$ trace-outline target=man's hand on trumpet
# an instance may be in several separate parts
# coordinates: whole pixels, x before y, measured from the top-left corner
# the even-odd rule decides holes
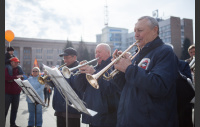
[[[87,65],[84,66],[79,68],[80,73],[82,73],[93,74],[95,71],[94,67],[87,64]],[[86,63],[88,61],[85,60],[83,61],[82,62],[81,60],[80,65]]]
[[[119,61],[117,61],[114,65],[115,69],[119,70],[120,71],[125,73],[126,70],[128,66],[132,64],[130,56],[131,56],[131,54],[127,52],[127,53],[124,54],[123,57],[121,57]],[[119,51],[116,49],[112,55],[113,59],[112,57],[112,61],[118,57],[119,57],[120,54],[121,56],[122,52],[123,51]]]

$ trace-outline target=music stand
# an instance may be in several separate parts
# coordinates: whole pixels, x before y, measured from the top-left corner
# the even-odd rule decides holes
[[[37,112],[36,114],[37,108],[37,104],[42,104],[40,105],[45,106],[45,104],[37,93],[28,80],[24,80],[22,81],[19,77],[18,79],[14,79],[15,82],[23,89],[25,93],[28,97],[35,105],[35,127],[36,127],[37,121]]]
[[[87,114],[91,116],[93,116],[97,114],[97,112],[89,109],[87,109],[78,96],[71,87],[61,73],[58,69],[59,68],[51,68],[43,64],[43,66],[47,71],[51,77],[51,79],[54,83],[54,84],[60,93],[60,94],[64,96],[63,98],[65,99],[66,103],[66,127],[68,127],[68,113],[67,106],[68,108],[67,104],[68,105],[74,108],[80,112],[86,113]],[[71,106],[68,102],[69,100],[72,104]]]

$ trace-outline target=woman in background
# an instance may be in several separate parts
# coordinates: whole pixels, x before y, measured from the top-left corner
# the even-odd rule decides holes
[[[34,67],[32,70],[32,76],[28,78],[28,80],[38,94],[40,96],[43,101],[44,99],[44,92],[43,94],[44,85],[43,85],[38,82],[39,72],[40,74],[40,69],[38,67]],[[27,97],[28,106],[29,118],[28,123],[28,127],[34,127],[35,123],[35,103],[34,103]],[[38,127],[42,127],[43,120],[42,119],[42,106],[41,104],[37,104],[36,110],[38,111],[36,111],[37,117],[37,121],[36,126]]]

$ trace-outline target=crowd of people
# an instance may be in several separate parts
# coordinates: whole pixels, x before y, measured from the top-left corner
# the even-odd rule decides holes
[[[165,44],[159,36],[159,26],[157,20],[149,16],[140,17],[134,27],[135,38],[139,47],[135,52],[139,54],[132,58],[131,58],[129,53],[116,50],[112,53],[109,45],[105,43],[101,43],[96,46],[95,53],[95,58],[98,58],[96,66],[84,65],[79,68],[80,75],[71,75],[70,79],[65,77],[66,80],[78,96],[84,103],[87,108],[98,112],[94,117],[87,114],[79,112],[70,106],[67,107],[68,119],[66,123],[66,100],[65,98],[52,81],[47,81],[43,86],[38,80],[40,69],[37,67],[32,67],[32,76],[27,79],[42,99],[48,107],[49,107],[51,91],[54,91],[52,103],[52,106],[55,112],[57,127],[66,127],[67,123],[69,127],[80,127],[80,122],[87,124],[91,127],[157,127],[193,127],[192,116],[192,110],[195,105],[190,104],[179,113],[179,109],[177,109],[177,103],[176,82],[179,72],[194,81],[192,77],[195,68],[190,69],[189,65],[192,60],[195,59],[195,46],[193,45],[188,48],[188,53],[190,54],[190,58],[184,61],[178,59],[171,46]],[[24,77],[21,67],[19,65],[19,59],[13,55],[14,48],[8,47],[6,55],[5,82],[5,100],[6,104],[5,117],[11,104],[10,127],[18,127],[15,122],[18,108],[21,89],[13,80]],[[99,87],[98,89],[94,88],[88,81],[86,77],[87,74],[93,75],[98,73],[116,59],[123,53],[119,60],[113,63],[113,67],[107,70],[108,73],[115,69],[119,71],[111,80],[105,80],[102,75],[97,80]],[[58,55],[61,57],[68,68],[72,68],[85,63],[85,61],[78,62],[77,57],[77,52],[74,48],[70,47],[65,49],[63,53]],[[27,126],[30,127],[34,126],[35,110],[33,102],[27,97],[29,117]],[[42,104],[37,104],[37,127],[41,127],[43,122],[42,113]],[[44,77],[48,75],[48,71],[44,70]],[[82,121],[80,119],[82,114]]]

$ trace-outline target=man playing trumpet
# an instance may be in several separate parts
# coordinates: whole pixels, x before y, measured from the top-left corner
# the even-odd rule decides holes
[[[132,60],[126,55],[113,65],[117,69],[121,72],[114,77],[115,83],[120,87],[122,91],[121,93],[118,111],[117,118],[117,127],[168,127],[175,127],[178,125],[177,116],[177,108],[176,85],[175,83],[178,72],[177,60],[175,55],[171,47],[167,45],[165,45],[159,37],[159,29],[158,22],[153,18],[148,16],[144,16],[139,18],[137,24],[136,22],[134,30],[135,34],[135,39],[140,41],[138,44],[141,50],[137,56]],[[114,59],[117,54],[121,54],[117,50],[113,54]]]
[[[55,114],[54,114],[57,118],[57,127],[66,127],[66,102],[62,95],[61,94],[56,87],[54,87],[53,104],[53,109],[55,110]],[[76,67],[79,63],[77,60],[77,51],[74,49],[70,47],[68,48],[66,48],[63,53],[58,56],[63,57],[64,62],[68,68]],[[68,127],[80,127],[80,114],[82,114],[75,109],[69,106],[68,107]],[[66,79],[69,84],[79,97],[80,98],[82,98],[82,96],[75,88],[71,81],[73,78],[73,76],[72,76],[68,79]]]
[[[100,89],[96,89],[91,86],[88,82],[86,78],[86,73],[89,74],[96,74],[111,62],[111,50],[109,45],[104,43],[103,43],[96,45],[95,56],[95,57],[99,59],[97,61],[98,65],[94,67],[92,66],[86,65],[80,68],[79,69],[81,74],[80,75],[76,75],[74,79],[74,83],[79,91],[84,94],[83,96],[83,100],[86,104],[87,108],[95,111],[98,112],[97,115],[93,116],[89,116],[85,114],[82,115],[82,122],[86,124],[89,124],[89,127],[114,127],[116,126],[117,114],[117,110],[119,99],[119,95],[117,87],[114,84],[109,81],[104,80],[102,77],[98,80],[99,88]],[[83,63],[82,61],[81,64]]]

